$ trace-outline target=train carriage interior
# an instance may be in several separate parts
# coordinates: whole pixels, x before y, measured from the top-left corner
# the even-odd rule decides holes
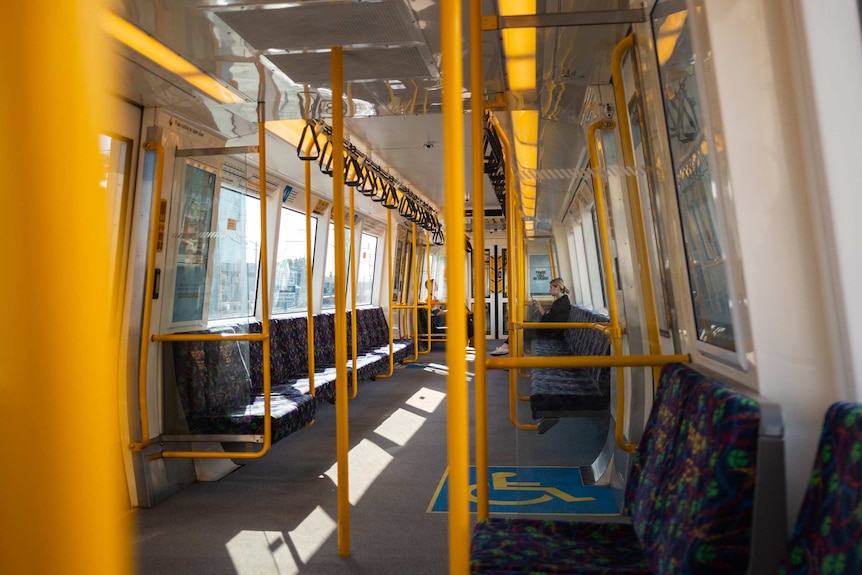
[[[5,260],[13,278],[3,288],[14,317],[2,341],[3,436],[38,428],[8,449],[16,471],[0,474],[0,571],[12,573],[267,574],[745,574],[862,573],[860,460],[862,305],[853,295],[862,275],[858,244],[862,75],[862,4],[853,0],[645,0],[78,0],[56,3],[41,0],[21,6],[3,25],[4,101]],[[34,383],[46,390],[41,421],[33,420]]]

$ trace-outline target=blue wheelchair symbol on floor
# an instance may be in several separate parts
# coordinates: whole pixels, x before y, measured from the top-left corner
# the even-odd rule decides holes
[[[541,514],[570,514],[611,515],[619,513],[619,508],[609,486],[584,486],[578,468],[550,467],[492,467],[488,469],[489,499],[489,511],[494,512],[519,512]],[[441,480],[436,493],[429,506],[428,512],[448,512],[448,471]],[[469,469],[469,490],[470,512],[476,512],[478,487],[474,466]]]
[[[563,501],[571,503],[589,501],[595,501],[596,497],[575,497],[555,487],[542,486],[539,482],[510,482],[508,478],[517,477],[517,473],[500,471],[491,473],[491,493],[508,491],[523,492],[545,492],[541,495],[531,499],[521,499],[505,500],[489,499],[489,505],[534,505],[551,501],[556,497]],[[470,488],[470,502],[478,503],[476,492],[478,488],[477,484],[472,484]]]

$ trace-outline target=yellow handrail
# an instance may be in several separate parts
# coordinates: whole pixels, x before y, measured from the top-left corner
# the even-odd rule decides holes
[[[659,366],[669,363],[690,363],[690,356],[686,354],[673,354],[669,355],[634,355],[572,356],[535,356],[515,358],[511,357],[489,357],[486,361],[487,369],[538,368],[573,368],[596,367],[630,367]]]
[[[417,251],[416,224],[412,223],[412,254],[411,259],[413,283],[413,304],[407,307],[413,311],[412,318],[412,325],[414,344],[414,354],[412,358],[405,359],[403,363],[413,363],[418,361],[420,353],[419,348],[418,311],[419,292],[416,257]],[[429,350],[423,353],[430,353],[430,348]]]
[[[270,316],[268,286],[268,264],[266,202],[266,158],[264,106],[262,101],[258,106],[259,158],[259,176],[261,195],[260,202],[260,227],[261,231],[260,254],[260,271],[262,280],[260,284],[261,318],[261,334],[158,334],[153,336],[153,341],[178,341],[245,340],[262,342],[262,362],[264,411],[263,420],[264,428],[262,448],[254,452],[233,452],[165,451],[161,453],[161,458],[252,459],[260,458],[268,452],[272,444],[270,356],[269,320]]]
[[[351,400],[355,399],[358,393],[358,387],[357,344],[358,340],[357,333],[356,301],[357,293],[356,260],[356,250],[354,218],[355,212],[355,190],[349,186],[349,230],[350,246],[349,255],[350,271],[349,275],[351,290],[351,363],[352,367],[351,371],[352,389],[349,398]],[[340,177],[344,178],[343,173]]]
[[[393,339],[393,316],[392,314],[394,306],[392,302],[393,298],[393,289],[394,280],[392,276],[393,270],[392,247],[392,220],[391,216],[392,210],[387,210],[387,228],[386,245],[387,261],[388,295],[388,317],[389,363],[389,368],[387,374],[378,374],[376,378],[388,378],[392,376],[394,372]]]
[[[140,451],[149,446],[149,420],[147,394],[148,360],[150,340],[149,336],[151,325],[152,307],[155,267],[155,258],[159,228],[159,219],[164,161],[164,149],[160,142],[148,141],[143,144],[144,151],[154,151],[156,155],[156,161],[153,185],[153,191],[148,248],[147,268],[139,356],[138,383],[138,395],[141,431],[141,442],[131,442],[129,447],[133,451]]]
[[[444,195],[450,200],[444,203],[448,240],[446,244],[447,270],[447,285],[453,287],[447,297],[451,305],[446,317],[448,329],[446,359],[448,367],[447,384],[447,446],[449,469],[449,575],[466,575],[469,571],[470,519],[468,494],[469,438],[469,417],[466,369],[466,309],[464,289],[465,279],[463,261],[465,229],[463,204],[454,198],[462,197],[465,184],[463,104],[462,95],[463,70],[462,51],[462,4],[460,0],[442,0],[440,6],[441,21],[447,23],[442,29],[441,42],[443,89],[442,93],[443,115]]]
[[[348,395],[346,375],[346,303],[344,221],[344,175],[343,49],[339,46],[333,46],[331,52],[332,103],[333,209],[333,218],[336,223],[335,239],[335,265],[334,292],[335,314],[336,410],[337,501],[338,554],[342,557],[350,556],[349,460]]]
[[[513,255],[512,248],[514,240],[511,227],[518,216],[517,207],[517,197],[513,194],[512,184],[514,180],[514,174],[512,166],[512,158],[511,145],[505,133],[500,126],[498,121],[492,113],[490,119],[501,142],[505,167],[505,206],[507,222],[507,290],[509,314],[510,319],[515,317],[515,292],[513,288]],[[538,426],[534,424],[525,424],[517,421],[517,371],[511,369],[508,374],[509,392],[509,414],[511,423],[518,429],[529,430],[537,430]],[[508,336],[510,355],[513,359],[521,356],[520,332],[509,330]]]
[[[607,227],[607,221],[608,215],[604,200],[604,193],[599,168],[598,154],[596,140],[596,132],[600,129],[612,129],[615,125],[613,121],[607,120],[594,122],[589,128],[587,140],[589,151],[598,226],[608,301],[608,308],[611,325],[610,339],[614,350],[614,355],[622,356],[622,345],[619,325],[616,296],[616,288],[612,268],[609,235]],[[625,378],[623,366],[617,366],[616,377],[617,394],[615,439],[618,446],[626,451],[633,452],[636,448],[636,444],[629,444],[624,441],[623,432],[625,401]]]
[[[309,379],[309,394],[315,397],[315,375],[314,338],[313,287],[312,240],[311,235],[311,216],[312,210],[311,203],[312,199],[311,192],[311,160],[304,161],[305,183],[306,248],[307,320],[307,338],[308,348],[307,371]]]
[[[661,354],[661,346],[656,305],[643,213],[635,167],[634,150],[629,119],[627,112],[628,108],[625,96],[622,68],[622,56],[634,46],[634,35],[629,35],[616,46],[613,52],[611,65],[615,100],[619,125],[619,130],[622,141],[622,153],[632,218],[633,232],[639,265],[642,298],[647,326],[650,354]],[[660,371],[656,367],[653,371],[654,382],[658,382]]]
[[[484,360],[486,353],[484,301],[484,195],[483,120],[482,88],[481,2],[470,2],[470,62],[471,110],[472,178],[471,195],[473,208],[473,248],[474,302],[473,306],[474,350],[474,377],[475,431],[476,451],[477,521],[489,517],[487,401],[486,369]],[[480,313],[476,313],[476,306],[482,302]]]

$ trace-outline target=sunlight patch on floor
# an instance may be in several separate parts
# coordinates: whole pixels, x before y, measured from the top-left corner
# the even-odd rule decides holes
[[[368,489],[393,459],[392,455],[368,439],[363,439],[348,454],[349,476],[349,500],[351,504],[356,505]],[[324,473],[337,487],[337,462]]]
[[[427,413],[433,413],[439,406],[445,398],[445,393],[423,387],[418,391],[409,399],[405,403],[407,405],[426,412]]]
[[[428,363],[423,370],[440,375],[448,375],[449,370],[447,365],[443,364],[435,363]],[[472,381],[474,374],[475,373],[467,371],[466,373],[467,381]]]
[[[338,524],[318,505],[295,530],[289,532],[287,541],[281,531],[265,531],[243,530],[226,543],[226,548],[236,571],[237,575],[298,575],[302,565],[308,562],[324,543],[336,530]]]
[[[375,433],[401,446],[405,445],[421,427],[427,419],[409,411],[399,408],[375,429]]]

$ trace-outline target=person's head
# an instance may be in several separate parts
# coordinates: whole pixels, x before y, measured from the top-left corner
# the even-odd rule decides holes
[[[426,289],[427,289],[430,294],[434,289],[435,280],[433,279],[428,279],[426,282]]]
[[[552,295],[554,291],[559,291],[559,295],[567,294],[569,291],[564,282],[561,278],[556,278],[550,281],[550,286],[552,289]]]

